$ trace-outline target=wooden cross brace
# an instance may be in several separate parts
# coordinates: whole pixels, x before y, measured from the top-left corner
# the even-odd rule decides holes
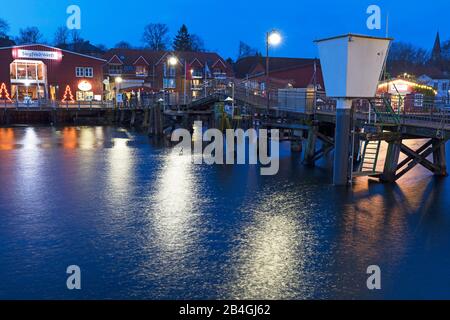
[[[446,144],[446,140],[442,140],[438,143],[433,144],[433,140],[429,140],[425,144],[415,151],[410,148],[402,143],[400,147],[400,151],[408,157],[401,162],[397,165],[397,171],[405,167],[403,170],[396,174],[396,180],[398,179],[415,167],[418,163],[424,167],[434,173],[439,171],[441,169],[439,165],[437,165],[426,159],[430,155],[435,152],[439,149],[442,143]]]

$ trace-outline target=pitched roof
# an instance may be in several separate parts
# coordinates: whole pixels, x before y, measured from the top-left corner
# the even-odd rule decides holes
[[[211,68],[218,60],[228,68],[228,71],[232,73],[232,68],[224,59],[214,52],[184,52],[162,51],[155,51],[147,49],[122,49],[118,48],[116,49],[112,49],[106,52],[103,57],[108,61],[116,55],[123,63],[125,65],[132,65],[141,57],[145,59],[150,65],[157,65],[166,55],[174,55],[179,59],[180,63],[184,65],[185,61],[189,64],[197,60],[199,62],[203,65],[207,64]]]
[[[390,75],[396,77],[405,73],[413,75],[417,77],[424,75],[426,75],[433,79],[448,79],[449,75],[444,72],[439,68],[435,66],[431,65],[419,66],[412,66],[404,67],[395,65],[388,68]]]
[[[237,78],[244,78],[252,75],[255,73],[260,73],[262,67],[265,71],[265,64],[266,58],[261,56],[253,56],[249,57],[245,57],[240,59],[235,63],[234,68],[235,74]],[[274,57],[270,57],[269,60],[269,72],[279,71],[294,68],[300,67],[308,65],[313,65],[316,59],[302,58],[294,58]]]
[[[164,51],[139,50],[135,49],[127,49],[118,48],[112,49],[107,51],[102,57],[108,61],[111,60],[116,55],[124,65],[133,65],[141,56],[151,65],[156,63],[165,53]]]
[[[25,48],[29,48],[42,47],[67,53],[84,57],[101,61],[106,62],[104,59],[94,56],[87,54],[85,54],[64,49],[59,48],[44,44],[25,44],[21,45],[16,45],[8,47],[0,47],[0,50],[9,49]]]

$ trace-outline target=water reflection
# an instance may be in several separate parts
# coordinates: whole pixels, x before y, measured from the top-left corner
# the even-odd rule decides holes
[[[15,133],[13,129],[11,128],[0,128],[0,150],[10,150],[14,149],[16,141],[15,138]]]
[[[176,152],[171,152],[165,159],[156,184],[157,191],[154,200],[153,212],[151,214],[153,219],[153,233],[156,238],[156,242],[162,251],[174,258],[181,257],[187,248],[191,246],[196,234],[195,225],[198,218],[199,212],[194,210],[196,198],[201,195],[196,194],[196,181],[193,172],[192,158],[187,155],[181,155]]]
[[[132,191],[133,187],[132,182],[134,178],[134,158],[133,149],[128,147],[127,142],[128,144],[129,138],[127,137],[116,137],[112,139],[113,148],[108,149],[107,159],[108,187],[107,192],[111,199],[113,207],[120,206],[127,206],[130,192]]]
[[[253,213],[251,220],[239,234],[244,237],[239,239],[239,245],[233,256],[234,273],[231,277],[232,281],[229,288],[230,293],[226,297],[236,299],[286,299],[300,297],[305,298],[311,295],[309,280],[305,268],[314,239],[304,220],[298,217],[306,213],[306,209],[301,212],[295,211],[295,205],[289,210],[280,210],[279,204],[294,201],[289,192],[285,194],[272,194],[271,198],[260,198],[251,209]]]
[[[126,130],[110,128],[69,127],[65,128],[0,128],[0,171],[2,182],[0,190],[0,284],[0,298],[72,298],[71,293],[61,287],[62,264],[81,261],[92,286],[81,293],[80,298],[151,298],[155,299],[256,298],[273,299],[306,298],[374,298],[365,286],[367,265],[379,264],[383,271],[383,289],[375,298],[432,297],[449,298],[450,286],[444,280],[450,277],[448,247],[450,240],[450,179],[438,179],[421,167],[415,168],[394,185],[382,184],[360,177],[350,189],[332,187],[329,168],[305,168],[298,158],[283,154],[279,175],[262,178],[256,166],[209,166],[192,164],[192,158],[148,143],[146,137]],[[408,282],[420,284],[420,293]],[[17,283],[30,283],[25,288]]]

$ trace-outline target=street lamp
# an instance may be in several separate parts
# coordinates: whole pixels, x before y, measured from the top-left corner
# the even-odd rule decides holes
[[[174,56],[172,56],[168,58],[168,64],[172,66],[174,66],[178,63],[178,59]]]
[[[116,96],[115,97],[116,107],[118,106],[118,102],[117,99],[120,92],[120,85],[123,81],[122,76],[121,78],[120,76],[115,78],[115,82],[116,86],[115,85],[116,93],[115,91]]]
[[[269,86],[269,50],[270,46],[274,47],[279,45],[282,41],[282,37],[280,33],[276,30],[272,30],[272,31],[266,33],[266,86],[265,91],[266,89],[267,105],[267,113],[269,116],[270,112],[270,105]]]

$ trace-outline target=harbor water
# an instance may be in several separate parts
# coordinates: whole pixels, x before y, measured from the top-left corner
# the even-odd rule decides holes
[[[111,127],[17,127],[0,129],[0,299],[341,299],[450,298],[450,178],[437,178],[419,165],[395,184],[385,184],[359,177],[350,188],[337,188],[332,185],[331,157],[319,162],[315,168],[302,166],[300,153],[291,153],[289,142],[282,142],[280,149],[280,172],[274,176],[261,176],[257,165],[194,165],[189,156],[177,153],[139,133]],[[75,264],[81,268],[81,290],[68,290],[66,268]],[[368,290],[366,283],[369,265],[378,265],[381,270],[381,290]]]

